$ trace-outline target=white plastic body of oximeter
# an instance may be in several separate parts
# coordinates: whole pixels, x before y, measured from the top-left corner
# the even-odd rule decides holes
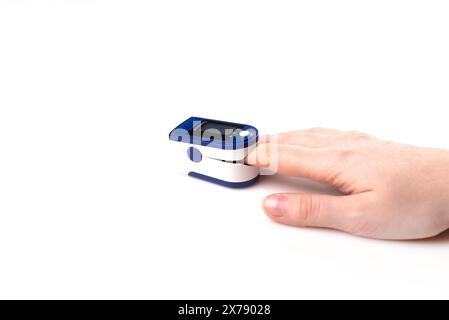
[[[244,163],[244,160],[252,149],[255,148],[258,138],[258,131],[255,127],[242,124],[195,117],[191,117],[183,122],[170,132],[169,136],[171,147],[173,151],[172,157],[177,167],[178,171],[184,174],[228,187],[239,188],[248,186],[253,184],[259,179],[259,169],[254,166],[250,166]]]

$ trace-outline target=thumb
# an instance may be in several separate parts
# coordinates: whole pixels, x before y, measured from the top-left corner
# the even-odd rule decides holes
[[[309,194],[282,193],[268,196],[264,199],[263,206],[266,213],[269,217],[277,222],[289,225],[304,227],[320,227],[336,229],[351,233],[355,233],[358,226],[363,225],[360,220],[364,217],[362,209],[365,195],[361,194],[344,196],[336,196]]]

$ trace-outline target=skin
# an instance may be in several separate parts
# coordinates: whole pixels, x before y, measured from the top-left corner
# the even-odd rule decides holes
[[[315,128],[276,135],[278,139],[262,138],[256,148],[248,157],[247,162],[258,167],[276,167],[279,174],[308,178],[330,185],[342,192],[342,196],[284,193],[269,195],[263,201],[263,209],[269,217],[279,223],[300,227],[316,227],[336,229],[352,234],[369,238],[403,240],[429,238],[449,229],[449,151],[411,146],[378,139],[360,132],[344,132],[331,129]]]

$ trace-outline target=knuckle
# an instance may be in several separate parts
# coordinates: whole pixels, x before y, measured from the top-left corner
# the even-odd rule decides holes
[[[340,162],[344,162],[351,158],[356,152],[355,150],[349,147],[338,147],[335,151],[334,153],[337,161]]]
[[[308,194],[304,194],[299,197],[298,217],[300,221],[307,221],[316,220],[318,215],[319,215],[320,207],[319,203],[313,196]]]

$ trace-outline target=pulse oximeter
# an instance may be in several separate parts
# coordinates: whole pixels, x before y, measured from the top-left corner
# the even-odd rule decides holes
[[[236,188],[249,186],[257,181],[259,177],[259,168],[245,164],[244,160],[252,149],[254,149],[258,140],[258,131],[255,127],[248,125],[202,118],[198,117],[191,117],[183,122],[170,132],[169,139],[174,152],[173,156],[179,172],[197,178],[225,186]]]

